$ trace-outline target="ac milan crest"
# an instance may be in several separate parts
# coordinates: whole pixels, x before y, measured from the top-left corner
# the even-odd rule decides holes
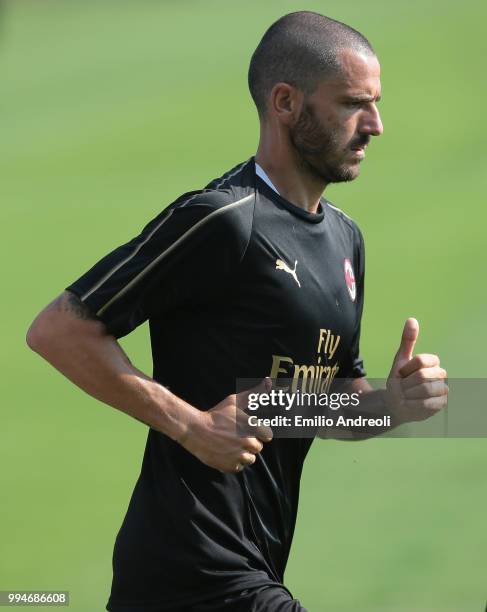
[[[352,265],[349,259],[347,257],[344,261],[344,268],[345,280],[350,297],[353,302],[356,298],[356,284],[355,277]]]

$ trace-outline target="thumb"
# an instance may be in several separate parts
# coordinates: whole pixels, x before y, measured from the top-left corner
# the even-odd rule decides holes
[[[250,394],[259,394],[268,393],[272,388],[272,379],[269,377],[264,377],[258,384],[251,388],[243,391],[237,394],[237,406],[242,410],[247,407],[248,400]]]
[[[266,426],[249,426],[248,421],[248,417],[250,405],[250,400],[257,403],[256,408],[259,404],[258,395],[265,394],[270,392],[272,388],[272,379],[269,377],[264,377],[257,385],[250,389],[236,395],[237,403],[237,407],[240,412],[237,412],[237,419],[241,425],[240,434],[245,436],[256,437],[263,442],[269,442],[273,436],[271,428]],[[253,398],[250,396],[257,396]]]
[[[265,393],[269,392],[272,388],[272,379],[269,377],[264,377],[260,382],[253,390],[255,392]]]
[[[408,318],[405,323],[401,339],[400,345],[395,357],[392,370],[394,374],[397,374],[401,367],[411,360],[415,344],[419,334],[419,322],[414,318]]]

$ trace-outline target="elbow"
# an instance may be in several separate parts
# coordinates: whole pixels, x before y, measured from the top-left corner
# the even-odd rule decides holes
[[[49,305],[38,314],[31,324],[26,334],[26,342],[28,347],[45,358],[47,353],[55,343],[61,331],[59,324],[53,315]]]
[[[36,317],[36,318],[32,323],[29,328],[26,334],[26,342],[28,347],[35,352],[42,354],[43,348],[45,345],[48,334],[46,332],[45,325],[42,320],[42,313]]]
[[[60,356],[64,356],[82,343],[97,341],[106,334],[105,327],[102,322],[90,317],[87,312],[85,316],[77,316],[77,312],[70,312],[68,308],[59,307],[59,302],[64,299],[63,295],[50,304],[39,313],[30,326],[26,334],[26,342],[28,347],[45,359],[51,362]]]
[[[54,357],[72,350],[74,345],[78,345],[82,342],[89,342],[97,340],[106,335],[105,326],[101,321],[90,319],[78,319],[72,316],[65,315],[48,306],[42,311],[38,315],[31,324],[26,334],[26,343],[30,349],[49,361]]]

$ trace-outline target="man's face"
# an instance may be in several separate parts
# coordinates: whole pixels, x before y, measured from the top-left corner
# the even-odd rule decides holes
[[[320,84],[312,94],[306,97],[298,120],[290,130],[290,139],[300,165],[313,175],[327,183],[349,181],[355,179],[360,173],[359,165],[365,155],[365,150],[372,136],[382,134],[383,128],[376,102],[380,99],[381,86],[380,81],[380,66],[377,58],[348,49],[341,52],[342,70],[340,74],[329,78]]]

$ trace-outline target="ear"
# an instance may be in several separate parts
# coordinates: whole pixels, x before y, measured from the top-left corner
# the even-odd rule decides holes
[[[270,94],[269,105],[271,113],[277,117],[280,122],[288,126],[294,125],[297,121],[300,115],[304,99],[304,94],[298,89],[287,83],[280,82],[274,85]]]

